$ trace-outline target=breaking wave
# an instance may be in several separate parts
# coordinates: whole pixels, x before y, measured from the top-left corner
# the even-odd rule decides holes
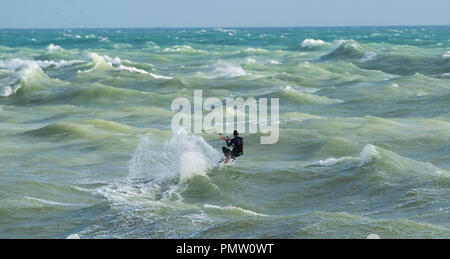
[[[327,43],[319,39],[318,40],[312,39],[306,39],[301,43],[301,47],[304,49],[313,50],[313,49],[317,49],[323,46],[327,45]]]
[[[365,56],[367,60],[368,55],[374,55],[372,54],[367,54],[368,52],[366,49],[357,42],[353,40],[345,40],[340,42],[338,46],[338,47],[327,54],[323,56],[322,56],[318,59],[319,61],[342,60],[357,60],[364,59]]]
[[[294,88],[290,86],[286,86],[281,90],[281,94],[282,96],[299,104],[323,104],[327,105],[340,103],[344,101],[341,100],[328,98],[329,97],[316,95],[308,91],[302,91],[295,89]]]
[[[169,80],[173,79],[172,77],[155,74],[147,71],[143,69],[137,68],[133,66],[128,65],[133,62],[126,60],[122,61],[119,57],[112,58],[106,55],[100,55],[96,53],[92,52],[87,55],[92,59],[93,68],[86,70],[82,71],[78,71],[78,73],[88,73],[96,71],[114,70],[117,71],[125,71],[133,73],[137,73],[147,75],[152,77],[156,79],[164,79]],[[124,65],[125,62],[127,65]]]
[[[3,85],[0,85],[0,97],[8,97],[14,95],[24,88],[28,87],[32,89],[41,88],[45,87],[54,82],[59,82],[55,79],[50,79],[42,70],[38,62],[31,60],[17,59],[13,59],[5,62],[0,61],[0,69],[4,69],[11,75],[0,82]]]

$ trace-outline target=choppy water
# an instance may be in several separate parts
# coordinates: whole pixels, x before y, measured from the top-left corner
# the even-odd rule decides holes
[[[364,238],[373,233],[383,238],[450,238],[450,27],[364,27],[360,28],[155,29],[67,30],[0,30],[0,238]],[[194,89],[203,89],[204,97],[280,97],[280,139],[277,145],[260,146],[259,135],[244,135],[246,155],[232,167],[215,167],[222,144],[215,134],[175,135],[170,131],[170,104],[175,97],[192,97]]]

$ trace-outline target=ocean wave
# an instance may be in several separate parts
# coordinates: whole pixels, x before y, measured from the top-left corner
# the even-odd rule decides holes
[[[173,79],[172,77],[155,74],[147,71],[130,65],[129,64],[134,63],[128,60],[122,60],[118,57],[111,58],[110,56],[105,55],[101,55],[92,52],[87,55],[92,59],[92,63],[94,67],[90,69],[82,71],[78,71],[78,73],[88,73],[96,71],[114,70],[117,71],[127,71],[127,72],[143,74],[150,76],[156,79],[162,79],[169,80]],[[124,65],[125,62],[128,65]]]
[[[338,47],[318,59],[319,61],[340,60],[360,60],[364,58],[364,57],[368,55],[372,55],[373,57],[373,54],[367,54],[368,52],[365,48],[356,41],[352,40],[343,40],[338,42]]]
[[[229,29],[217,28],[213,30],[216,31],[217,31],[225,33],[229,35],[229,36],[233,36],[238,32],[234,29]]]
[[[148,75],[156,79],[164,79],[169,80],[173,79],[172,77],[164,76],[148,72],[142,69],[134,68],[136,67],[125,66],[121,64],[116,70],[123,71],[127,71],[129,72],[143,74]]]
[[[168,47],[162,50],[163,52],[174,53],[180,52],[183,53],[187,54],[190,53],[196,53],[203,52],[205,51],[195,49],[189,45],[176,45],[172,47]]]
[[[105,70],[113,69],[113,65],[117,65],[122,63],[121,59],[118,57],[112,58],[106,55],[100,55],[94,52],[90,52],[89,54],[88,52],[88,57],[92,60],[93,68],[86,70],[82,71],[78,71],[78,73],[89,73],[94,71],[98,71]]]
[[[337,158],[333,157],[310,163],[309,166],[318,166],[327,167],[336,165],[345,162],[351,162],[349,163],[360,162],[353,165],[361,168],[369,166],[385,172],[389,172],[393,174],[398,174],[402,175],[414,172],[420,175],[424,176],[428,175],[438,177],[450,177],[450,174],[444,170],[436,167],[430,163],[417,161],[407,158],[388,150],[370,144],[366,144],[358,157],[348,156]]]
[[[44,205],[57,206],[74,206],[74,204],[70,204],[66,203],[58,202],[42,199],[26,196],[23,198],[32,201],[37,202]]]
[[[79,235],[77,234],[71,234],[67,236],[66,239],[81,239]]]
[[[359,62],[365,62],[374,60],[377,56],[377,53],[370,51],[366,52],[365,52],[363,57],[360,60],[359,58]]]
[[[327,45],[327,43],[319,39],[318,40],[312,39],[306,39],[301,43],[301,47],[305,49],[310,49],[308,50],[316,49],[322,46]]]
[[[60,51],[64,50],[61,46],[55,45],[52,43],[48,46],[47,47],[47,51],[51,53],[56,51]]]
[[[51,60],[36,60],[37,64],[42,68],[46,68],[51,67],[59,68],[67,66],[70,66],[76,64],[83,63],[86,61],[80,60],[61,60],[57,61]]]
[[[269,50],[261,48],[246,48],[242,51],[245,53],[268,53],[269,51]]]
[[[363,149],[358,157],[347,156],[338,158],[331,157],[324,160],[320,160],[316,162],[309,164],[311,166],[321,166],[325,167],[332,166],[339,164],[343,162],[351,162],[358,161],[360,162],[359,166],[362,166],[366,164],[370,163],[374,161],[378,158],[380,157],[378,152],[375,146],[368,144]]]
[[[294,88],[290,86],[285,86],[280,92],[282,96],[299,104],[323,104],[327,105],[340,103],[344,102],[342,100],[334,99],[329,98],[325,96],[319,96],[314,94],[309,91],[305,90],[303,91],[295,89]]]
[[[133,45],[132,45],[128,43],[115,43],[113,46],[114,49],[128,49],[133,48]]]
[[[216,150],[206,143],[202,137],[190,135],[182,132],[173,134],[171,139],[163,143],[149,136],[144,136],[134,152],[128,164],[128,174],[125,179],[113,181],[109,184],[96,188],[93,192],[107,199],[117,206],[144,205],[149,209],[153,207],[160,211],[161,207],[166,207],[170,208],[175,206],[178,210],[182,207],[193,208],[197,208],[196,206],[183,203],[182,193],[192,185],[200,185],[200,189],[205,187],[202,181],[196,181],[198,176],[202,177],[200,179],[208,179],[206,175],[207,171],[217,162],[220,156]]]
[[[368,239],[369,237],[374,238],[404,238],[406,232],[408,238],[435,238],[438,236],[444,237],[448,235],[449,229],[445,227],[424,222],[411,220],[406,218],[395,218],[389,219],[381,218],[372,218],[365,215],[363,216],[352,213],[344,212],[334,212],[316,211],[304,214],[301,221],[297,225],[306,225],[302,230],[304,235],[315,238],[320,238],[325,235],[329,238],[342,238],[342,228],[353,229],[348,237],[353,238]],[[371,197],[371,201],[375,198]]]
[[[442,58],[445,59],[450,59],[450,51],[448,51],[442,55]]]
[[[5,62],[1,61],[0,64],[0,69],[4,69],[11,73],[11,82],[5,86],[0,89],[0,97],[6,97],[14,95],[22,88],[27,85],[31,88],[38,88],[47,85],[50,79],[41,69],[37,61],[20,59],[16,58],[17,59],[12,59]]]
[[[209,209],[219,210],[222,211],[235,212],[242,213],[253,216],[262,216],[264,217],[268,215],[266,215],[252,211],[253,210],[244,209],[240,207],[230,206],[220,206],[214,205],[206,204],[205,203],[204,208]]]
[[[114,136],[121,136],[124,134],[139,133],[140,130],[126,125],[111,121],[98,119],[94,120],[90,120],[78,122],[59,122],[45,126],[41,128],[25,132],[24,135],[33,136],[43,138],[68,139],[68,138],[83,139],[89,139],[108,138]]]
[[[350,157],[346,157],[336,158],[332,157],[324,160],[320,160],[316,162],[314,162],[310,165],[326,166],[324,167],[335,165],[342,162],[352,160],[358,159],[360,158]]]
[[[375,146],[374,146],[370,144],[366,145],[360,155],[361,165],[363,165],[369,163],[378,158],[379,158],[379,155]]]
[[[239,64],[235,64],[226,62],[219,61],[215,66],[214,70],[212,72],[213,76],[209,77],[210,78],[233,78],[240,77],[248,75],[248,74]]]

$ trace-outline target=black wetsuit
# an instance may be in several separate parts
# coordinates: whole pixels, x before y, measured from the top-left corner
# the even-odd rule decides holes
[[[224,153],[227,157],[231,154],[232,157],[235,158],[240,156],[243,155],[243,147],[244,143],[243,138],[239,137],[235,137],[235,138],[226,141],[228,147],[233,146],[233,149],[231,150],[226,147],[223,147],[222,149]]]

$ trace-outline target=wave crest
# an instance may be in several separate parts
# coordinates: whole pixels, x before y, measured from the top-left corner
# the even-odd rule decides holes
[[[340,41],[338,47],[333,50],[327,54],[319,58],[319,61],[338,60],[355,60],[362,59],[366,56],[368,55],[366,49],[357,42],[353,40],[342,40],[344,41]]]
[[[319,96],[314,94],[307,91],[301,91],[297,90],[290,86],[287,86],[281,90],[281,95],[300,104],[323,104],[327,105],[331,104],[335,104],[343,102],[342,100],[334,99],[329,98],[325,96]]]
[[[8,97],[14,95],[21,89],[25,86],[29,86],[30,88],[34,88],[46,86],[51,80],[41,69],[38,62],[31,60],[26,60],[16,58],[18,59],[13,59],[6,62],[0,62],[0,69],[5,69],[10,75],[11,73],[10,80],[3,83],[7,85],[0,88],[0,97]]]
[[[327,43],[319,39],[318,40],[312,39],[306,39],[301,43],[301,47],[304,49],[313,50],[311,49],[316,49],[323,46],[327,44]]]

